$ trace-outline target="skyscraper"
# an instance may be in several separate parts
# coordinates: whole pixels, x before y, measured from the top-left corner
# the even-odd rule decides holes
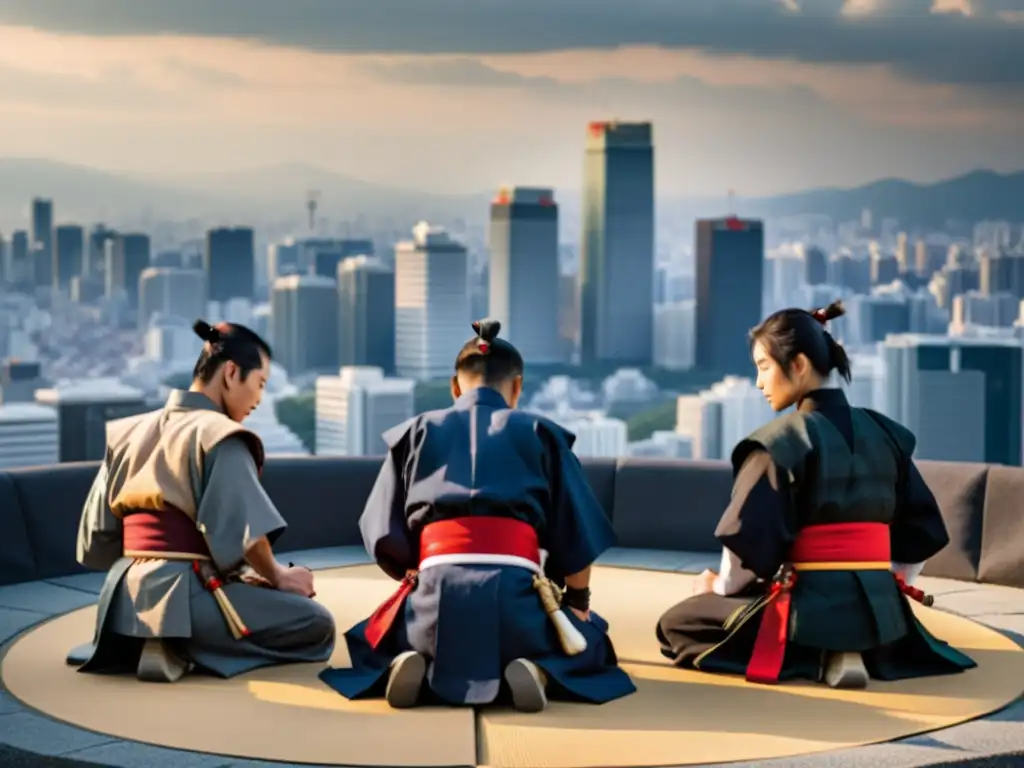
[[[511,190],[502,188],[492,203],[490,220],[489,307],[488,315],[502,323],[502,335],[517,347],[527,363],[554,364],[565,361],[564,348],[559,335],[560,282],[558,233],[558,210],[552,189],[517,187]]]
[[[104,241],[105,281],[105,290],[108,297],[112,298],[123,293],[130,309],[138,308],[139,282],[142,273],[150,264],[150,240],[147,234],[124,234]]]
[[[268,246],[267,261],[267,270],[270,286],[278,278],[301,273],[300,262],[300,253],[301,245],[290,238]]]
[[[83,273],[96,274],[101,274],[105,266],[105,243],[116,238],[118,233],[101,223],[93,226],[89,233],[86,256],[84,260]]]
[[[34,198],[31,203],[31,219],[30,223],[31,235],[30,251],[32,256],[34,281],[37,286],[51,286],[53,281],[52,267],[53,245],[53,204],[51,200]]]
[[[76,225],[60,225],[54,229],[53,275],[55,287],[67,290],[73,277],[80,276],[88,272],[83,270],[85,263],[85,233],[83,227]]]
[[[361,239],[309,239],[302,243],[303,252],[302,257],[303,264],[308,266],[308,270],[315,274],[333,279],[336,277],[339,264],[349,258],[359,255],[374,255],[374,245],[372,241]]]
[[[581,359],[583,363],[602,361],[645,365],[651,362],[653,351],[654,257],[654,180],[651,123],[591,122],[588,128],[583,199],[583,231],[579,272],[581,299]]]
[[[420,221],[413,229],[413,239],[395,244],[396,297],[396,369],[401,376],[419,380],[445,379],[451,375],[454,358],[460,348],[472,334],[466,248],[451,238],[444,229]]]
[[[22,229],[12,232],[8,255],[10,270],[4,277],[10,284],[24,290],[31,286],[34,280],[34,271],[31,259],[31,249],[29,243],[28,233]]]
[[[753,369],[747,337],[750,330],[762,320],[764,253],[763,222],[730,217],[724,219],[698,220],[696,228],[696,367],[719,374],[750,376]]]
[[[381,456],[387,454],[387,447],[382,438],[383,433],[415,415],[415,382],[408,379],[385,378],[382,368],[363,366],[345,366],[340,369],[339,375],[318,377],[315,384],[316,414],[315,438],[317,455],[340,456]]]
[[[205,315],[205,272],[197,269],[164,268],[150,267],[143,271],[139,279],[139,326],[142,330],[148,326],[153,316],[158,314],[176,317],[188,322]]]
[[[309,275],[294,275],[277,279],[273,285],[271,296],[271,340],[275,358],[290,375],[337,369],[339,352],[338,333],[338,295],[335,281],[325,277]]]
[[[250,227],[210,229],[207,233],[203,264],[207,279],[208,301],[224,302],[234,298],[252,299],[255,285],[255,253],[254,232]]]
[[[339,302],[339,322],[340,360],[343,366],[376,366],[389,373],[395,368],[395,272],[380,259],[372,256],[355,256],[342,261],[337,268],[337,286]]]
[[[917,437],[916,459],[979,462],[1021,466],[1022,400],[1022,349],[1017,339],[934,336],[906,334],[889,336],[884,342],[883,351],[887,372],[885,413],[911,429]]]

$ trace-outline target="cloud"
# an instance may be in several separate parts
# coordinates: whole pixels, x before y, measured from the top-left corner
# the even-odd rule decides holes
[[[960,13],[932,13],[933,6],[948,10],[951,0],[814,0],[795,13],[793,3],[761,0],[521,0],[223,0],[89,0],[0,0],[0,22],[102,36],[164,34],[248,38],[278,45],[351,53],[494,54],[642,45],[697,49],[710,53],[827,64],[884,65],[922,81],[952,84],[1002,86],[1024,83],[1024,47],[1019,44],[1019,29],[998,14],[1022,10],[1019,0],[973,0],[971,17]]]
[[[263,44],[252,40],[170,35],[115,37],[62,34],[0,26],[0,107],[4,156],[46,156],[90,166],[150,173],[190,174],[298,161],[385,184],[457,191],[488,189],[505,182],[578,187],[585,125],[600,116],[654,122],[659,188],[696,193],[734,187],[746,195],[813,186],[858,184],[891,173],[929,180],[979,166],[1007,168],[1018,162],[1020,114],[1006,98],[986,100],[962,88],[908,82],[880,66],[848,67],[710,54],[694,50],[642,47],[494,55],[356,55]]]
[[[971,0],[933,0],[931,12],[937,14],[942,14],[946,13],[959,14],[963,16],[973,16],[975,12],[973,4]]]
[[[827,103],[806,86],[774,82],[770,87],[740,83],[714,85],[696,77],[669,72],[657,79],[635,79],[625,72],[620,75],[598,71],[595,76],[560,79],[545,75],[525,74],[469,58],[418,57],[410,60],[368,62],[362,66],[367,73],[391,82],[417,86],[520,90],[560,104],[593,105],[605,103],[642,113],[644,109],[658,104],[684,113],[691,107],[713,110],[718,114],[726,110],[729,114],[774,111],[793,116],[802,109],[819,107]],[[505,66],[516,67],[517,57],[507,57]]]
[[[470,88],[508,88],[557,90],[563,85],[558,80],[543,76],[528,76],[486,65],[481,60],[466,57],[450,58],[428,57],[424,59],[389,61],[371,60],[362,65],[361,69],[370,75],[380,79],[407,85],[425,85]]]
[[[570,51],[544,54],[497,56],[480,58],[429,56],[376,58],[364,60],[359,69],[382,82],[465,93],[461,89],[495,89],[511,94],[527,94],[551,103],[584,104],[607,112],[607,105],[640,113],[656,104],[689,116],[702,109],[743,119],[741,115],[785,114],[797,126],[803,114],[824,109],[862,126],[885,125],[931,133],[970,130],[977,136],[1010,132],[1020,119],[1024,103],[1001,94],[978,93],[950,86],[917,84],[895,77],[878,67],[858,69],[772,61],[756,62],[744,57],[715,57],[692,52],[659,49],[620,49],[612,52]]]

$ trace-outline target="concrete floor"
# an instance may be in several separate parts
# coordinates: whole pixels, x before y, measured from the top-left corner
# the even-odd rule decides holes
[[[263,762],[160,748],[86,731],[54,720],[21,705],[6,693],[0,690],[0,766],[70,768],[100,765],[140,768],[300,768],[291,764]],[[731,768],[916,768],[923,766],[998,768],[1024,765],[1024,699],[986,718],[900,741],[849,750],[838,750],[806,757],[730,764]],[[95,602],[103,579],[103,574],[86,574],[0,588],[0,642],[4,647],[35,624]],[[982,622],[1011,636],[1024,648],[1024,590],[939,579],[921,579],[920,586],[936,598],[936,607]],[[609,551],[598,564],[692,572],[717,566],[717,556],[699,553],[617,549]],[[362,548],[332,548],[287,554],[287,559],[314,569],[329,568],[368,562]]]

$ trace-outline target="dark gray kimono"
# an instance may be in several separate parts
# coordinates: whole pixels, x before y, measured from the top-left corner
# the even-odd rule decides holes
[[[799,530],[808,525],[835,523],[884,523],[890,526],[891,557],[894,563],[921,564],[948,544],[947,531],[933,496],[910,457],[915,443],[913,435],[896,423],[870,410],[851,408],[841,390],[825,389],[809,394],[794,413],[781,417],[738,444],[733,455],[735,478],[732,500],[716,530],[716,538],[757,578],[736,595],[701,594],[682,601],[662,615],[656,631],[663,653],[678,665],[707,671],[743,674],[751,657],[768,588],[782,565]],[[861,652],[871,677],[887,680],[956,672],[976,666],[971,659],[931,635],[916,619],[892,572],[877,570],[843,571],[800,571],[793,590],[788,643],[780,678],[821,679],[827,652]]]

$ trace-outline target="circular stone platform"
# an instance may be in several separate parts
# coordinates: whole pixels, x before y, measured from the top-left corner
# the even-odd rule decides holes
[[[594,569],[595,608],[609,620],[617,653],[638,687],[637,694],[604,706],[555,703],[538,716],[501,709],[482,710],[431,708],[393,712],[383,701],[349,702],[329,689],[315,677],[322,665],[303,664],[262,670],[227,681],[192,675],[173,685],[142,684],[133,678],[84,675],[65,665],[66,652],[93,633],[94,607],[57,617],[17,640],[3,660],[2,677],[9,692],[29,706],[84,729],[165,747],[281,762],[378,766],[484,765],[511,768],[684,765],[778,758],[888,741],[974,719],[1009,704],[1020,695],[1024,669],[1024,652],[1001,634],[964,618],[915,606],[922,621],[937,635],[973,656],[979,667],[959,675],[892,683],[873,682],[866,691],[838,692],[819,684],[751,685],[740,679],[673,669],[660,655],[652,630],[665,607],[689,594],[692,575],[603,567]],[[340,632],[366,616],[395,586],[374,566],[354,566],[317,572],[318,598],[334,612]],[[348,664],[342,640],[331,663]]]

